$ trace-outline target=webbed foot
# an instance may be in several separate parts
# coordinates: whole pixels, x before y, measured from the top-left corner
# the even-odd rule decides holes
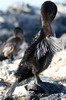
[[[36,76],[35,79],[35,84],[39,86],[44,92],[45,94],[49,94],[49,90],[45,82],[42,82],[40,78],[38,77],[40,76]]]

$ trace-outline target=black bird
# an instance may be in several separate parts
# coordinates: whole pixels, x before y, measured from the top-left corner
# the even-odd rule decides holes
[[[14,30],[13,34],[15,35],[12,36],[5,42],[1,45],[0,54],[0,61],[3,60],[7,59],[8,58],[14,59],[13,58],[13,56],[16,55],[20,48],[21,43],[22,45],[23,39],[23,31],[20,27],[16,27]]]
[[[53,2],[49,1],[47,1],[43,3],[41,7],[41,16],[42,24],[42,28],[40,32],[40,36],[34,41],[33,42],[30,47],[27,47],[29,48],[25,51],[23,59],[21,61],[15,74],[16,78],[16,80],[14,84],[12,85],[7,94],[7,96],[10,96],[14,90],[15,86],[20,82],[30,77],[35,76],[35,83],[41,87],[45,92],[47,92],[45,88],[44,89],[44,84],[42,84],[42,82],[39,77],[38,75],[44,70],[48,67],[52,60],[53,56],[56,52],[61,50],[60,43],[60,42],[57,38],[53,36],[52,30],[50,25],[56,15],[57,11],[57,7],[56,6]]]

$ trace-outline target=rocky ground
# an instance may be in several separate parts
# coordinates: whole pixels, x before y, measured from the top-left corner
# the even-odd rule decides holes
[[[4,60],[0,62],[0,100],[4,100],[4,98],[8,90],[11,85],[15,80],[14,73],[15,73],[22,58],[24,54],[24,52],[28,46],[28,44],[30,44],[34,35],[39,31],[41,27],[40,14],[40,8],[32,7],[32,6],[19,3],[16,3],[10,7],[5,11],[0,11],[0,43],[4,41],[10,36],[12,35],[14,27],[19,26],[24,29],[25,42],[21,45],[21,49],[18,53],[18,55],[14,58],[13,62],[11,59]],[[51,64],[50,65],[46,70],[41,73],[40,72],[40,76],[43,82],[44,86],[48,92],[47,94],[38,86],[34,84],[34,77],[33,77],[22,82],[16,88],[12,96],[14,99],[15,100],[66,100],[66,49],[56,54],[55,55],[53,59]],[[65,40],[66,33],[65,33],[66,31],[66,5],[61,4],[57,4],[58,10],[57,15],[55,19],[52,23],[52,27],[55,32],[57,37],[62,37],[61,40],[62,38],[63,44],[65,44],[66,46],[66,38]],[[63,36],[61,36],[61,34],[65,34]],[[18,5],[19,7],[19,8],[17,7]],[[9,100],[11,100],[10,98]]]
[[[46,90],[49,92],[47,94],[38,86],[34,84],[34,78],[31,78],[24,81],[19,84],[16,88],[12,96],[13,98],[13,100],[60,100],[58,99],[63,100],[61,99],[66,100],[66,50],[64,50],[56,54],[55,55],[52,62],[48,68],[44,71],[41,74],[40,72],[40,76],[43,82],[44,86],[47,86],[44,88],[48,87],[47,88]],[[4,98],[8,90],[11,85],[15,80],[14,74],[16,71],[21,60],[20,56],[18,59],[16,59],[13,61],[7,59],[7,60],[0,62],[0,100],[4,100]]]

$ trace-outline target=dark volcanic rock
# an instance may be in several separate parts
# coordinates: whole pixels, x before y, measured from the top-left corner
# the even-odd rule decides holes
[[[48,92],[48,95],[56,93],[66,93],[66,87],[65,87],[62,85],[55,83],[43,82],[41,83],[43,83],[45,87],[48,87],[46,88]],[[36,94],[40,93],[44,93],[44,92],[39,86],[34,84],[35,85],[32,85],[28,86],[30,85],[26,86],[26,89],[30,91],[34,91]],[[45,92],[45,94],[46,94],[46,93]]]
[[[62,99],[62,96],[61,95],[66,93],[66,87],[65,87],[62,85],[55,83],[43,82],[44,86],[47,87],[48,91],[48,94],[44,93],[42,89],[38,86],[34,84],[35,85],[28,85],[26,89],[29,91],[29,95],[27,97],[28,99],[26,100],[54,100],[52,99],[56,100],[61,100]],[[60,98],[61,98],[61,99],[60,99]]]
[[[52,24],[52,26],[55,31],[56,37],[60,37],[62,34],[66,32],[66,22],[65,18],[66,20],[66,15],[62,15],[60,16],[57,18],[56,18]],[[65,20],[65,21],[64,22],[64,20]]]
[[[49,83],[49,82],[43,82],[44,86],[47,87],[48,90],[48,94],[43,91],[38,85],[35,84],[32,84],[33,85],[29,84],[24,87],[26,88],[27,91],[27,94],[21,97],[21,98],[24,98],[24,100],[62,100],[62,99],[65,100],[66,99],[66,87],[64,87],[63,85],[60,84],[57,84],[57,83]],[[12,99],[12,100],[22,100],[22,99],[19,99],[20,97],[18,97],[18,99],[16,97]],[[9,97],[6,100],[11,100],[10,98],[12,97]],[[15,99],[16,98],[16,99]],[[65,99],[64,98],[65,98]]]

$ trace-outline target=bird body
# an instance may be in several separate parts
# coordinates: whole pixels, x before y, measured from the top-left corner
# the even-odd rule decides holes
[[[3,52],[4,56],[9,58],[10,57],[14,55],[16,55],[19,50],[19,48],[22,43],[22,42],[19,38],[15,38],[15,36],[13,36],[7,40],[2,52]],[[18,46],[18,47],[17,48],[17,46]]]
[[[62,48],[60,42],[57,38],[53,36],[53,31],[52,33],[51,25],[50,25],[52,21],[56,15],[57,9],[56,5],[52,2],[51,1],[47,1],[43,3],[41,7],[41,14],[42,28],[41,28],[39,37],[34,41],[32,43],[27,49],[25,52],[23,57],[21,61],[15,74],[16,78],[16,79],[18,83],[32,76],[35,76],[36,79],[35,84],[39,85],[44,91],[44,86],[41,81],[38,75],[44,70],[48,67],[52,60],[53,56],[56,52],[61,50]],[[12,94],[13,90],[14,87],[15,89],[14,84],[11,89],[11,93],[9,93],[9,95]]]
[[[34,42],[33,40],[33,43],[29,46],[31,47],[28,47],[24,54],[24,56],[21,62],[20,63],[15,75],[16,75],[16,76],[19,82],[20,81],[21,81],[30,77],[33,75],[36,76],[41,72],[47,68],[51,62],[54,54],[58,51],[60,51],[62,47],[61,48],[61,44],[60,42],[57,38],[53,36],[52,28],[51,27],[51,23],[56,15],[57,11],[57,7],[56,6],[53,2],[49,1],[47,1],[43,3],[41,7],[41,15],[42,27],[40,31],[40,34],[37,39],[36,38]],[[31,72],[31,76],[30,74]]]
[[[14,29],[14,35],[12,36],[6,41],[1,45],[0,56],[3,56],[3,58],[11,58],[12,60],[14,55],[15,56],[19,50],[20,48],[21,43],[22,45],[23,39],[23,32],[21,28],[17,27]],[[1,58],[0,60],[2,60]],[[3,60],[4,60],[5,59],[3,59]]]
[[[54,37],[52,36],[45,36],[47,37],[42,38],[44,37],[40,38],[40,36],[35,42],[34,41],[32,45],[31,43],[31,46],[26,50],[23,58],[19,65],[18,69],[17,70],[16,74],[15,74],[19,81],[26,79],[34,75],[37,75],[48,67],[52,60],[54,53],[56,53],[56,52],[61,50],[61,48],[59,44],[60,41]],[[31,76],[30,74],[31,72]]]

